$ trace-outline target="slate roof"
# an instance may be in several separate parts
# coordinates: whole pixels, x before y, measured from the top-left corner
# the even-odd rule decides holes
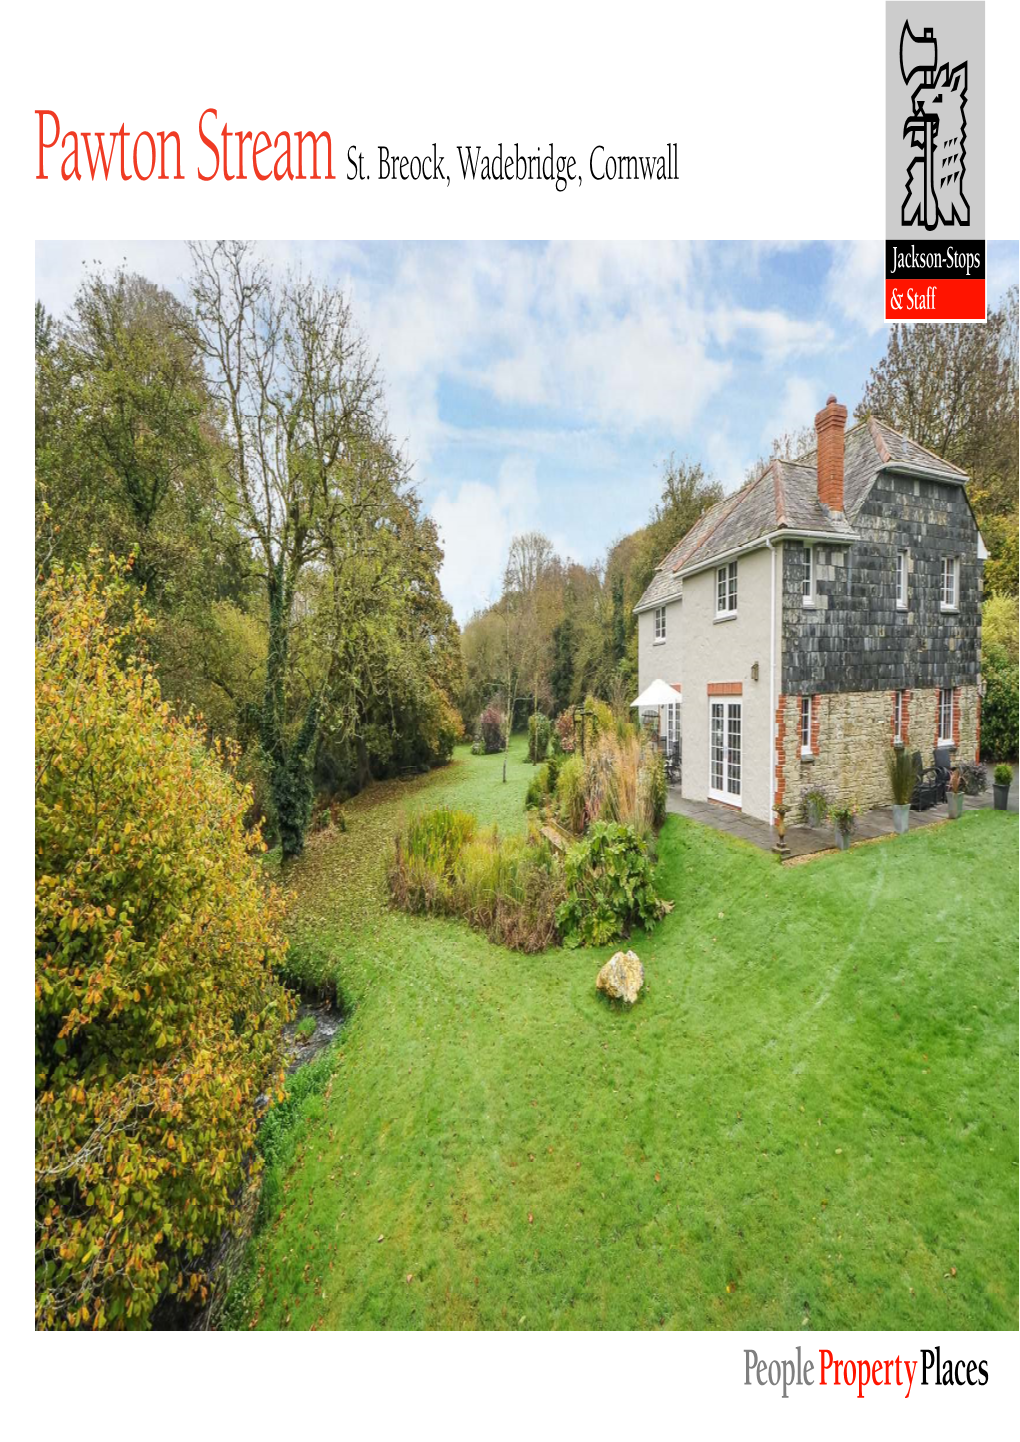
[[[817,491],[817,454],[815,448],[795,460],[774,459],[757,477],[707,510],[664,558],[634,610],[642,611],[682,596],[682,573],[710,564],[714,558],[786,529],[794,533],[806,531],[854,541],[853,522],[880,471],[904,467],[959,484],[967,481],[966,473],[871,416],[846,432],[844,463],[844,512],[832,512],[819,501]]]

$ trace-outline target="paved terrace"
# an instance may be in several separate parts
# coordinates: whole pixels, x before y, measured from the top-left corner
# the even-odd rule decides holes
[[[777,839],[775,831],[764,822],[744,815],[739,811],[717,803],[684,799],[677,788],[670,788],[667,803],[667,812],[681,815],[710,826],[718,831],[737,837],[770,852]],[[791,859],[835,848],[832,825],[828,823],[821,827],[787,824],[786,841]],[[892,807],[881,807],[858,815],[854,843],[893,834]],[[910,811],[910,828],[914,829],[949,819],[947,805],[941,804],[924,811]],[[991,779],[984,795],[964,798],[965,810],[990,809],[993,803]],[[1016,813],[1018,807],[1018,789],[1014,768],[1014,781],[1009,794],[1008,809]],[[988,767],[989,779],[993,768]]]

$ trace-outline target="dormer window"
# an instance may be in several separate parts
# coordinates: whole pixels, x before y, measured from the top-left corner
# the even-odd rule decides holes
[[[665,606],[655,607],[654,614],[654,644],[660,644],[664,642],[666,635],[666,610]]]
[[[804,574],[802,580],[802,605],[811,607],[814,603],[814,578],[813,547],[804,545],[803,549],[805,562]]]
[[[737,614],[737,562],[733,561],[717,569],[716,594],[716,619],[726,619]]]
[[[941,610],[946,611],[954,611],[958,609],[958,560],[954,557],[945,557],[942,561],[940,598]]]

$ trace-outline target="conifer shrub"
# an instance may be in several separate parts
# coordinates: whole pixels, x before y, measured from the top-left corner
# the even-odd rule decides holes
[[[543,762],[547,757],[552,728],[549,720],[543,713],[537,712],[529,716],[528,727],[528,761],[535,764]]]

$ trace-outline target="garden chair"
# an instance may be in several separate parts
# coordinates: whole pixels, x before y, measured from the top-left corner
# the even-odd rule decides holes
[[[681,763],[681,753],[680,742],[676,740],[666,759],[666,772],[667,780],[670,785],[680,785],[682,776]]]
[[[915,783],[910,805],[913,810],[926,810],[938,803],[938,774],[935,766],[924,768],[920,751],[914,751],[913,756]]]
[[[942,802],[947,801],[948,784],[952,769],[951,749],[947,747],[939,747],[934,750],[934,769],[936,773],[937,801]]]

